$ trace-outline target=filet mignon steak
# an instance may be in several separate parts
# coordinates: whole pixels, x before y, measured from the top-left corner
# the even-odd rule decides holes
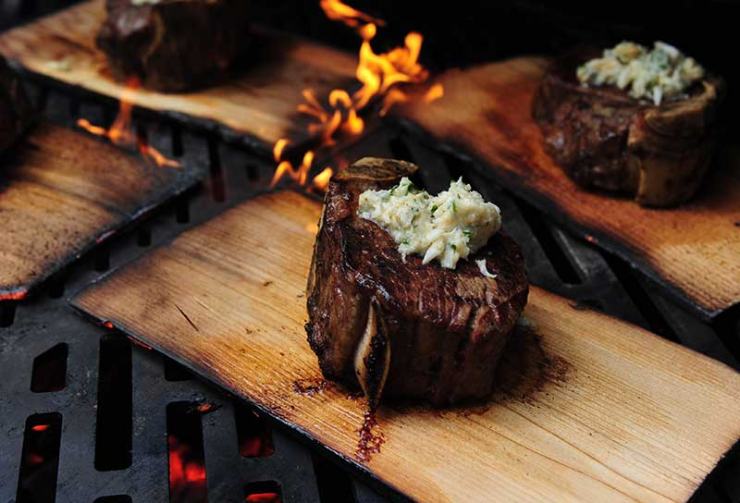
[[[500,230],[480,249],[467,259],[459,261],[456,269],[444,269],[436,261],[423,265],[421,256],[408,255],[405,264],[392,236],[376,224],[357,215],[359,194],[368,189],[387,189],[397,184],[402,177],[412,175],[418,168],[410,163],[388,159],[364,158],[335,175],[329,185],[314,251],[308,286],[308,339],[326,378],[362,387],[374,408],[381,394],[388,398],[412,397],[425,399],[436,405],[444,405],[468,398],[486,397],[495,386],[494,372],[503,349],[526,303],[529,288],[522,256],[515,242]],[[484,277],[474,260],[485,259],[487,268],[496,278]]]
[[[107,0],[107,18],[97,36],[97,46],[106,53],[114,77],[121,82],[131,77],[138,77],[144,87],[167,92],[179,92],[209,85],[223,78],[240,60],[248,48],[249,34],[249,0]]]
[[[32,115],[32,109],[19,77],[8,65],[4,58],[0,55],[0,154],[14,144],[26,131],[31,121]]]
[[[722,95],[723,85],[720,79],[708,77],[698,83],[681,98],[665,101],[658,106],[632,97],[626,92],[614,86],[584,86],[576,79],[576,68],[599,54],[597,50],[577,50],[553,62],[543,79],[533,101],[532,111],[543,132],[546,150],[574,181],[582,186],[632,195],[641,206],[668,207],[688,201],[698,189],[709,165],[714,144],[717,105]]]

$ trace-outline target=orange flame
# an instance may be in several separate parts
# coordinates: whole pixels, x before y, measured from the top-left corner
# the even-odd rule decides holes
[[[85,119],[78,119],[77,125],[94,135],[108,138],[113,144],[127,148],[135,146],[144,157],[160,167],[169,167],[176,168],[182,165],[178,162],[167,158],[156,149],[134,134],[132,124],[133,92],[141,86],[138,77],[132,77],[127,82],[120,99],[120,109],[117,117],[109,129],[94,125]]]
[[[362,22],[371,23],[382,26],[385,25],[384,21],[370,16],[355,9],[345,4],[340,0],[320,0],[320,5],[327,17],[333,21],[339,21],[350,27],[358,27]]]
[[[308,178],[312,163],[317,152],[336,143],[336,137],[341,134],[350,137],[361,135],[365,128],[365,122],[359,114],[375,100],[381,100],[379,115],[384,116],[395,103],[403,103],[419,96],[418,92],[413,93],[399,86],[424,83],[429,76],[428,71],[418,62],[424,37],[414,31],[405,37],[404,46],[395,48],[385,53],[376,53],[370,44],[377,32],[377,26],[384,26],[384,21],[365,14],[337,0],[320,0],[320,5],[328,18],[356,29],[362,39],[356,76],[362,87],[351,96],[346,90],[336,89],[329,93],[327,104],[322,104],[311,89],[306,89],[302,92],[305,101],[297,107],[297,111],[312,118],[314,122],[308,124],[308,132],[318,137],[318,147],[305,153],[301,163],[297,168],[282,156],[290,140],[281,138],[273,147],[274,161],[278,163],[270,188],[286,178],[302,186],[324,191],[334,172],[331,167],[326,167],[308,183]],[[420,98],[429,103],[444,96],[442,84],[433,84]]]

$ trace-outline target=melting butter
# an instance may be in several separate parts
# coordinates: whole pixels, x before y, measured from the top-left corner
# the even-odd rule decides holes
[[[464,259],[482,247],[501,228],[501,215],[498,206],[484,200],[481,195],[460,179],[451,183],[449,189],[434,196],[416,188],[408,178],[404,177],[396,187],[385,190],[369,190],[362,193],[359,199],[358,215],[379,225],[393,237],[404,260],[409,253],[422,256],[424,265],[436,259],[445,268],[454,269],[460,259]]]
[[[602,57],[590,60],[577,69],[577,77],[581,83],[595,85],[613,85],[629,91],[629,95],[638,99],[649,99],[656,105],[660,105],[664,98],[679,96],[696,82],[704,77],[705,71],[694,59],[684,56],[677,48],[665,43],[656,41],[652,50],[644,46],[631,42],[623,42],[612,48],[604,50]]]

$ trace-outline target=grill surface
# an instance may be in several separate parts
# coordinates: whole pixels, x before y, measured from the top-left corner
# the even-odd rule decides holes
[[[245,501],[248,493],[280,492],[284,502],[381,502],[387,499],[345,473],[317,446],[306,445],[264,418],[256,419],[251,410],[207,384],[191,378],[184,369],[115,332],[89,324],[74,314],[65,301],[69,294],[111,270],[133,260],[152,247],[246,199],[269,183],[273,164],[204,132],[188,131],[154,117],[139,116],[136,121],[139,131],[168,156],[179,157],[186,151],[210,166],[211,177],[199,188],[156,212],[150,219],[90,253],[46,284],[30,301],[0,303],[0,502],[167,501]],[[335,165],[366,155],[391,156],[411,160],[424,168],[421,180],[429,191],[437,191],[462,174],[488,199],[497,202],[505,216],[505,227],[523,249],[533,283],[572,299],[576,307],[599,309],[632,322],[737,368],[740,357],[738,311],[727,313],[712,326],[704,325],[670,302],[622,262],[568,236],[537,211],[468,171],[464,161],[446,157],[390,130],[380,129],[332,159]],[[116,112],[115,104],[86,95],[72,95],[31,82],[31,91],[43,115],[57,123],[72,127],[79,116],[98,124],[110,124]],[[728,457],[695,495],[695,501],[740,502],[740,466],[735,455]],[[0,29],[42,13],[57,4],[13,0],[0,4]],[[265,441],[270,435],[274,452],[266,456]],[[171,478],[189,479],[190,483],[170,485]],[[179,445],[179,453],[168,453]]]

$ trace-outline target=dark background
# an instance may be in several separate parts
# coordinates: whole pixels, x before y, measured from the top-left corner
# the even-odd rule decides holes
[[[658,39],[676,46],[712,71],[725,77],[732,91],[740,80],[740,0],[677,0],[670,2],[631,1],[609,2],[513,0],[509,2],[460,0],[449,1],[389,0],[347,0],[351,6],[387,21],[372,44],[376,52],[387,50],[402,43],[405,34],[412,30],[421,32],[425,38],[421,61],[434,71],[525,54],[556,54],[576,44],[591,43],[602,46],[614,44],[626,39],[649,44]],[[301,34],[355,52],[361,43],[353,30],[326,19],[317,0],[252,0],[254,22]],[[4,0],[0,5],[0,30],[7,27],[13,14],[57,9],[77,2],[73,0]],[[730,91],[729,97],[732,108],[739,102]]]
[[[422,53],[422,62],[435,70],[527,54],[542,54],[555,55],[577,44],[613,45],[623,40],[631,40],[651,45],[654,40],[661,40],[676,46],[711,71],[723,76],[728,83],[729,94],[724,109],[736,110],[740,104],[732,90],[740,87],[740,1],[726,0],[658,2],[642,1],[600,2],[515,0],[506,2],[461,0],[439,1],[347,0],[350,5],[385,20],[388,24],[380,30],[373,45],[376,52],[401,44],[406,33],[412,30],[418,31],[426,37]],[[325,19],[317,0],[284,0],[272,2],[255,2],[255,21],[279,27],[355,51],[360,45],[354,31]]]

